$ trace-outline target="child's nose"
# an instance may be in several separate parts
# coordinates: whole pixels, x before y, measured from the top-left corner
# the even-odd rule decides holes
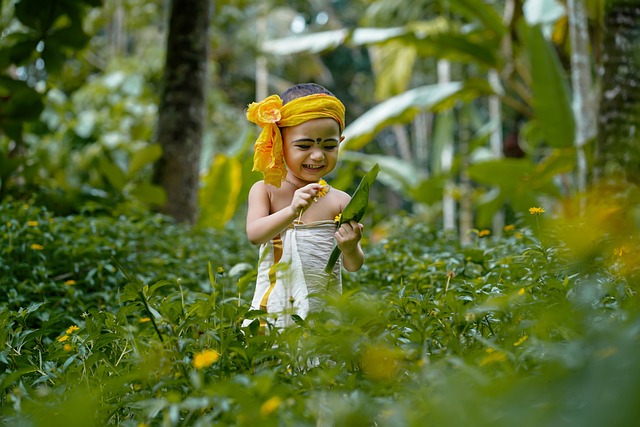
[[[316,160],[322,160],[324,156],[324,155],[321,149],[315,149],[311,152],[310,157],[311,159]]]

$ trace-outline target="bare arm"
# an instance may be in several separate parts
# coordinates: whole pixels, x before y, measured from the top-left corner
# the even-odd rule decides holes
[[[247,236],[250,242],[257,245],[267,242],[285,229],[299,216],[301,212],[308,208],[312,202],[312,199],[322,187],[320,184],[310,184],[295,191],[290,205],[283,208],[276,212],[271,213],[271,203],[266,185],[262,181],[255,184],[250,190],[248,200],[248,209],[246,227]]]

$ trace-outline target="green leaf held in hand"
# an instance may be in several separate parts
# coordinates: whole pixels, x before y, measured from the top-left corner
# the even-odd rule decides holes
[[[352,221],[353,220],[359,222],[363,217],[368,207],[369,191],[370,187],[375,180],[380,169],[377,162],[363,178],[358,186],[351,199],[341,214],[338,226],[343,223]],[[340,248],[336,245],[331,253],[325,269],[325,273],[330,273],[333,269],[341,253]]]

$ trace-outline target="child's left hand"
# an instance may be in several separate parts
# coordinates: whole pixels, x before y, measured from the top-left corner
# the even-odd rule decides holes
[[[348,254],[357,250],[359,241],[361,240],[364,226],[358,222],[351,220],[353,221],[343,223],[334,234],[337,245],[343,252]]]

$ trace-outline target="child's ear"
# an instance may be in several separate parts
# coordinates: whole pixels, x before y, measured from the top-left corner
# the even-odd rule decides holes
[[[340,143],[344,141],[345,137],[341,135],[340,138]]]

